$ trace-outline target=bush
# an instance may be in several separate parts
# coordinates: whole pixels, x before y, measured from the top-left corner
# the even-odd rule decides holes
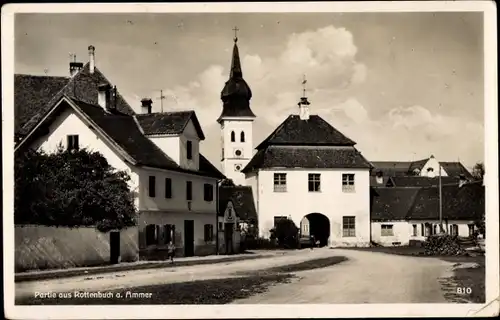
[[[258,238],[251,237],[247,237],[244,242],[244,246],[246,250],[265,250],[276,249],[277,247],[276,242],[269,239],[257,237]]]
[[[282,219],[278,221],[277,220],[275,228],[272,229],[275,237],[276,237],[279,247],[288,249],[293,248],[297,248],[299,244],[299,230],[295,224],[292,219]]]
[[[424,255],[443,255],[447,256],[454,255],[467,255],[466,251],[460,246],[459,241],[457,236],[445,235],[434,235],[428,237],[424,243]]]
[[[38,151],[28,150],[15,156],[15,224],[34,224],[50,226],[64,226],[68,227],[89,226],[96,226],[101,232],[136,225],[136,211],[131,193],[128,185],[129,177],[126,172],[115,170],[100,153],[88,151],[84,149],[73,152],[66,151],[59,147],[55,153],[47,154]]]

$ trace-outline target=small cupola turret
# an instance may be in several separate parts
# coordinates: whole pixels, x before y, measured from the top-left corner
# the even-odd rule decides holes
[[[306,95],[306,86],[307,81],[304,74],[303,82],[302,80],[303,90],[303,94],[298,104],[299,108],[299,116],[301,120],[308,120],[310,116],[309,106],[310,104]]]

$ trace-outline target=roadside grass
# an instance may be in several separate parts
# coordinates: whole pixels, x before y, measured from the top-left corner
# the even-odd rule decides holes
[[[31,297],[26,298],[16,299],[16,305],[105,305],[166,304],[226,304],[238,299],[242,299],[266,291],[268,287],[280,283],[288,283],[294,276],[290,274],[275,274],[273,275],[256,275],[244,277],[236,277],[224,279],[205,280],[161,285],[145,286],[117,290],[107,291],[113,293],[114,298],[75,298],[74,295],[70,298],[63,298],[43,299]],[[142,293],[151,294],[149,298],[141,298],[127,297],[127,291],[134,294]],[[116,298],[117,293],[121,294],[123,298]]]
[[[169,260],[159,261],[154,261],[120,264],[89,267],[83,267],[71,269],[51,269],[31,271],[15,274],[15,282],[36,281],[71,277],[85,275],[97,275],[114,272],[166,268],[171,268],[183,266],[187,266],[224,263],[258,259],[271,257],[268,255],[260,255],[247,253],[240,255],[230,256],[218,259],[190,260],[185,261],[181,260],[175,260],[175,264],[171,264]]]
[[[347,260],[347,258],[343,256],[335,256],[329,257],[316,259],[305,261],[298,263],[256,270],[248,271],[236,272],[233,274],[240,275],[250,275],[248,274],[264,276],[286,273],[285,274],[303,271],[316,269],[329,267]]]
[[[478,267],[460,268],[453,270],[453,275],[445,281],[448,287],[452,286],[452,290],[446,293],[445,297],[453,302],[461,302],[482,303],[486,303],[485,290],[485,260],[484,256],[478,256],[476,257],[451,257],[441,258],[444,260],[452,262],[456,262],[457,265],[461,263],[473,263],[478,265]],[[470,289],[470,294],[466,291]]]
[[[437,258],[448,262],[452,262],[456,264],[471,263],[476,263],[480,266],[477,268],[458,268],[453,270],[453,276],[442,280],[443,289],[445,298],[452,302],[460,302],[485,303],[485,256],[477,252],[474,255],[462,256],[428,255],[424,255],[424,248],[420,247],[400,246],[396,247],[379,247],[357,248],[342,248],[347,249],[384,253],[396,255],[419,257],[420,258]],[[471,294],[459,293],[459,290],[467,290],[467,288],[471,288]]]

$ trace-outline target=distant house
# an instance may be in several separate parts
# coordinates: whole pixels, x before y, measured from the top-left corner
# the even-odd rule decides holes
[[[187,256],[212,254],[216,252],[215,230],[217,206],[216,192],[217,184],[224,176],[199,151],[199,145],[205,138],[194,111],[152,113],[152,100],[143,98],[140,114],[136,114],[119,92],[95,66],[94,47],[89,46],[89,63],[70,63],[71,77],[41,77],[26,75],[15,75],[15,108],[17,145],[15,151],[20,152],[26,148],[31,148],[52,151],[60,144],[69,149],[87,148],[101,153],[115,169],[127,171],[131,177],[130,187],[134,194],[136,206],[139,210],[139,247],[144,254],[162,249],[171,241],[175,242],[180,254]],[[213,230],[212,234],[207,234],[206,229]]]
[[[386,187],[372,188],[371,221],[372,219],[371,229],[372,241],[385,245],[406,245],[411,240],[422,240],[431,235],[439,232],[439,188],[435,186],[429,187]],[[450,234],[465,237],[471,236],[476,229],[475,224],[485,213],[485,200],[484,187],[481,181],[468,183],[461,185],[447,185],[442,187],[442,216],[444,229]]]
[[[371,162],[374,168],[371,172],[370,185],[374,187],[378,187],[385,186],[389,183],[395,183],[395,185],[416,186],[420,186],[432,184],[434,179],[440,175],[443,179],[443,183],[449,184],[452,183],[457,183],[460,177],[464,178],[467,180],[473,180],[472,174],[459,162],[438,162],[432,154],[429,158],[411,162],[401,161],[379,161]],[[414,178],[427,178],[432,179],[427,182]],[[393,181],[388,181],[391,177]]]

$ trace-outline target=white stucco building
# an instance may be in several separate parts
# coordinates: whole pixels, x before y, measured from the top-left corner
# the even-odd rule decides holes
[[[16,152],[21,152],[26,147],[39,149],[50,152],[60,145],[67,149],[84,148],[100,152],[114,168],[128,172],[131,178],[130,187],[134,193],[135,203],[139,212],[139,246],[144,252],[159,251],[171,241],[175,243],[179,254],[187,256],[212,254],[216,253],[217,195],[217,182],[224,177],[199,151],[199,145],[205,138],[194,111],[151,113],[151,99],[143,99],[140,114],[136,114],[128,104],[95,66],[94,57],[94,46],[89,46],[89,62],[84,66],[80,62],[70,65],[71,77],[67,78],[36,77],[16,74],[16,80],[20,85],[16,90],[30,90],[28,97],[40,96],[32,101],[24,101],[21,92],[16,92],[16,111],[21,111],[16,118],[17,135],[23,137],[16,147]],[[61,87],[51,90],[46,89],[57,85]],[[29,116],[23,121],[22,116],[27,112]],[[41,86],[45,91],[36,92]],[[29,115],[28,108],[32,109]]]
[[[371,229],[372,241],[379,244],[388,246],[399,245],[408,245],[411,240],[424,240],[429,236],[440,232],[439,207],[439,190],[437,186],[428,187],[385,187],[373,188],[371,193],[372,199],[372,218]],[[481,181],[467,182],[461,184],[447,185],[442,187],[442,209],[443,227],[448,234],[463,237],[470,237],[477,229],[475,223],[481,220],[485,213],[485,200],[484,187]]]

